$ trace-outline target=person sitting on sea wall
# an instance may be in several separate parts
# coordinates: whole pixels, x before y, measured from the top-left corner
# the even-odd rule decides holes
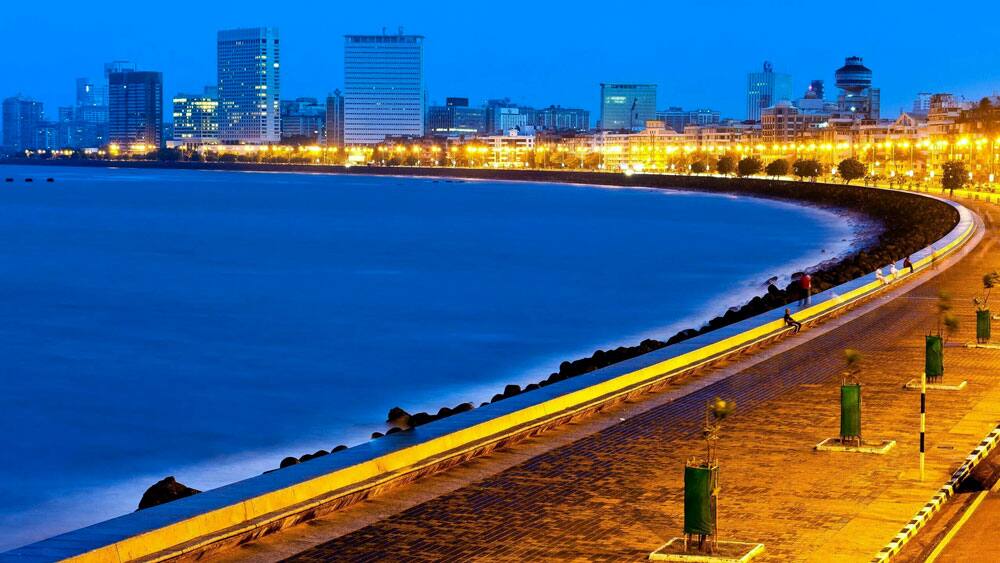
[[[788,326],[793,326],[793,334],[798,333],[801,329],[803,325],[799,322],[794,320],[790,312],[790,309],[786,308],[783,319],[787,327]]]
[[[883,273],[881,268],[878,268],[875,270],[875,274],[877,278],[881,283],[883,285],[887,285],[887,281]]]
[[[895,281],[898,277],[898,270],[895,264],[896,263],[891,263],[889,269],[890,274],[889,276],[889,280],[891,281]]]

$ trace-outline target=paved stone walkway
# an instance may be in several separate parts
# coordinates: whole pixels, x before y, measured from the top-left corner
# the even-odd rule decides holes
[[[1000,267],[1000,249],[991,234],[959,264],[905,295],[819,337],[697,391],[466,485],[297,554],[294,561],[462,561],[484,559],[499,561],[638,561],[682,529],[682,475],[685,459],[703,451],[699,430],[705,402],[716,395],[737,400],[737,414],[726,423],[720,445],[723,487],[720,508],[721,538],[765,543],[764,560],[866,561],[916,512],[1000,417],[1000,351],[948,347],[945,352],[946,381],[969,380],[967,390],[928,394],[928,462],[925,482],[917,474],[919,393],[903,391],[902,384],[922,371],[923,335],[933,326],[936,294],[949,291],[963,326],[954,344],[973,340],[975,321],[971,298],[980,289],[982,273]],[[898,444],[887,456],[814,452],[813,445],[838,433],[840,371],[844,347],[864,353],[863,430],[866,439],[894,439]],[[254,555],[253,545],[227,554],[231,559]],[[282,532],[264,541],[281,543]]]

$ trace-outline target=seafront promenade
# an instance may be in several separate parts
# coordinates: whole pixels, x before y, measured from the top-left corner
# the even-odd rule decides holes
[[[963,348],[974,339],[975,316],[971,298],[980,292],[982,275],[1000,265],[994,205],[963,201],[982,216],[987,227],[981,242],[953,265],[922,274],[852,312],[749,357],[680,382],[666,391],[623,405],[335,513],[214,556],[216,560],[372,561],[377,560],[640,560],[682,529],[682,469],[686,459],[701,452],[700,423],[705,402],[716,395],[737,400],[737,413],[725,424],[720,445],[722,469],[721,538],[766,544],[761,560],[862,561],[871,559],[930,498],[1000,418],[1000,351]],[[919,393],[903,390],[905,381],[919,376],[923,363],[923,335],[935,325],[936,297],[941,290],[951,293],[962,328],[945,349],[946,380],[968,380],[965,390],[928,392],[927,473],[921,482],[918,470]],[[813,446],[838,431],[838,393],[845,347],[864,353],[862,431],[867,440],[894,439],[898,445],[885,456],[813,451]]]

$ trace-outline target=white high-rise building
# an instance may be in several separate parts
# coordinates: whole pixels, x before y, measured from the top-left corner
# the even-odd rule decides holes
[[[387,136],[420,137],[424,135],[424,101],[423,36],[405,35],[401,32],[396,35],[345,35],[344,143],[348,145],[381,143]]]
[[[279,41],[277,28],[262,27],[219,31],[217,37],[218,94],[220,119],[219,138],[224,143],[257,144],[276,143],[280,141],[280,74]]]

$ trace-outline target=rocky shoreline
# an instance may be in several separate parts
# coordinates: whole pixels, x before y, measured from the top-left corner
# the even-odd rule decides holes
[[[113,166],[133,168],[153,168],[394,175],[457,179],[571,183],[593,185],[673,189],[747,196],[794,202],[830,209],[845,210],[851,215],[864,217],[882,230],[866,232],[863,238],[870,239],[845,256],[824,262],[811,271],[813,291],[820,292],[865,275],[925,248],[946,235],[958,223],[958,213],[950,205],[910,193],[850,186],[777,180],[724,178],[701,176],[624,175],[592,172],[388,167],[356,167],[301,165],[272,165],[237,163],[168,163],[137,161],[40,161],[17,159],[5,163],[83,166]],[[803,298],[804,292],[795,281],[782,288],[771,285],[763,293],[696,328],[685,329],[663,340],[649,338],[635,345],[595,351],[591,356],[561,363],[558,369],[543,380],[525,386],[509,385],[482,406],[603,368],[784,306]],[[454,407],[443,407],[435,414],[423,412],[412,414],[397,406],[390,410],[386,418],[391,427],[385,434],[400,432],[475,408],[473,403],[463,403]],[[347,446],[339,445],[330,451],[322,450],[280,460],[279,469],[344,450]],[[189,495],[193,491],[170,480],[170,487]],[[373,432],[372,439],[383,437],[383,432]],[[172,494],[161,497],[168,502]]]

